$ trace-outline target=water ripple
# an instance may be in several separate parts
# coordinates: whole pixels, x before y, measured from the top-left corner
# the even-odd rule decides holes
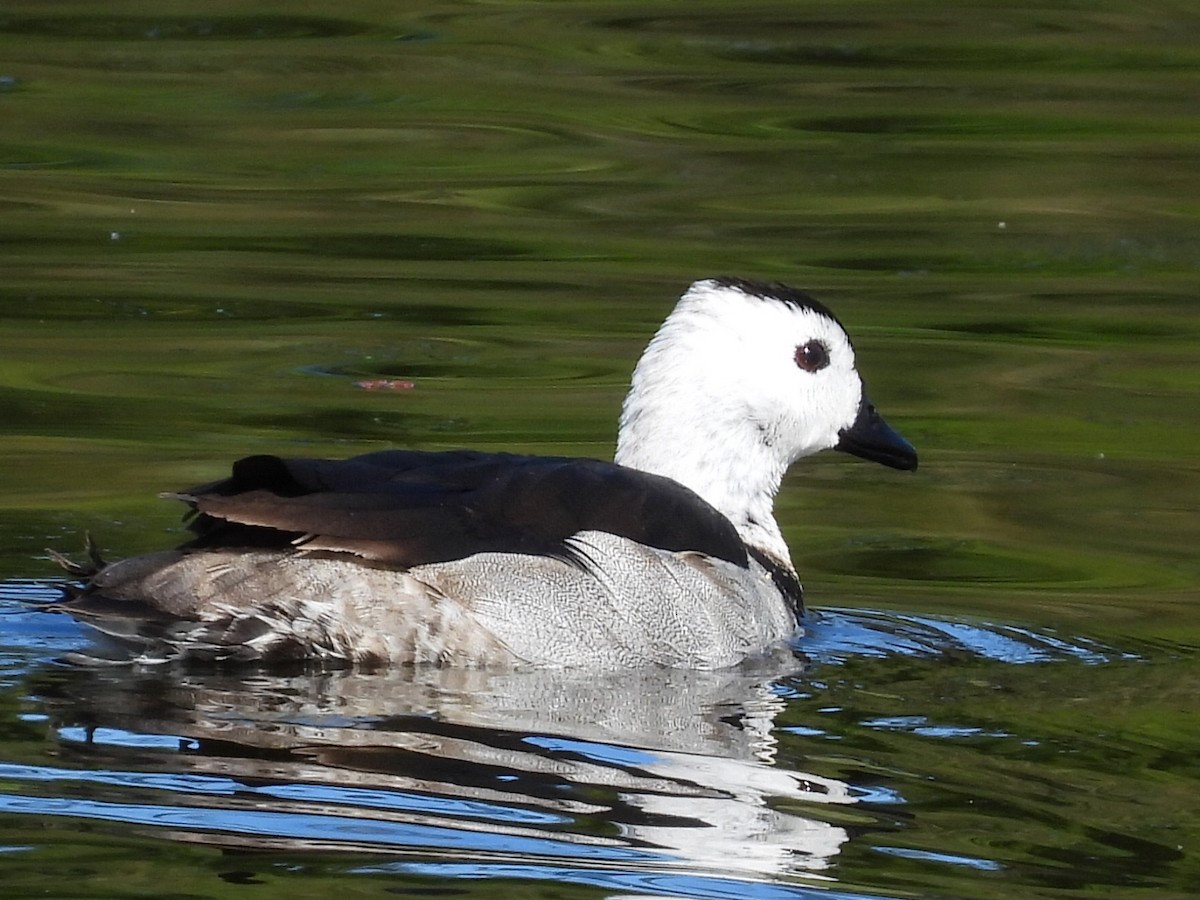
[[[887,894],[862,894],[830,889],[825,886],[810,888],[795,884],[777,884],[717,877],[700,877],[683,873],[649,873],[608,871],[575,867],[477,863],[409,863],[405,862],[361,867],[351,870],[359,874],[413,874],[472,879],[517,879],[586,885],[621,893],[608,895],[611,900],[636,900],[653,897],[696,898],[703,900],[887,900]]]
[[[598,887],[628,895],[700,898],[859,898],[844,881],[836,894],[829,879],[865,848],[909,866],[1024,873],[1018,852],[985,839],[934,842],[912,824],[955,798],[968,797],[989,828],[1041,821],[1036,839],[1049,847],[1072,813],[1046,807],[1043,783],[1027,771],[1029,761],[1059,754],[1087,754],[1098,773],[1142,750],[1127,741],[1082,739],[1065,729],[943,700],[946,690],[990,693],[1018,672],[1071,674],[1072,664],[1115,670],[1132,656],[1094,641],[1025,627],[873,610],[833,610],[809,617],[800,660],[779,660],[735,672],[634,672],[611,676],[566,672],[497,673],[429,669],[289,675],[125,669],[94,671],[35,663],[56,642],[85,639],[69,622],[25,605],[47,601],[55,585],[28,581],[0,585],[0,614],[19,627],[4,632],[13,668],[24,671],[17,728],[54,748],[42,761],[0,763],[0,820],[92,820],[135,835],[305,859],[312,852],[345,854],[344,875],[542,880]],[[960,767],[981,753],[1001,766],[1000,793],[973,783]],[[1097,828],[1087,853],[1115,845],[1121,836]],[[1166,849],[1148,840],[1142,854],[1172,864]],[[364,866],[359,854],[391,856]]]
[[[929,656],[968,655],[1010,664],[1041,663],[1068,660],[1097,664],[1117,659],[1136,658],[1135,654],[1107,647],[1086,637],[1062,637],[1050,631],[996,623],[974,623],[958,619],[939,618],[884,611],[824,609],[810,615],[797,648],[813,661],[836,663],[856,656],[883,657],[892,655]]]

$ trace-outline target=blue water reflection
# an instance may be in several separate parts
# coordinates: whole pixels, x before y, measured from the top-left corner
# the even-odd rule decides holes
[[[882,611],[825,609],[810,615],[799,648],[810,660],[835,663],[852,656],[881,657],[892,655],[928,656],[932,655],[963,654],[1010,664],[1023,664],[1070,660],[1098,664],[1117,658],[1134,658],[1134,654],[1105,647],[1085,637],[1062,637],[1046,631],[984,622],[972,623],[959,620]]]
[[[76,798],[50,798],[0,793],[0,812],[68,817],[203,832],[240,837],[266,837],[278,841],[320,841],[341,843],[347,851],[383,845],[393,848],[411,848],[422,851],[448,849],[528,857],[567,857],[586,860],[628,863],[661,861],[663,854],[626,847],[586,845],[489,831],[469,830],[367,818],[358,813],[343,815],[321,815],[292,811],[288,813],[217,807],[211,808],[176,805],[128,804]]]
[[[877,846],[872,848],[877,852],[902,858],[933,862],[966,867],[983,871],[999,871],[1004,867],[995,861],[947,854],[913,850],[904,848]]]
[[[975,675],[1128,663],[1134,656],[1087,639],[1004,625],[868,610],[832,610],[810,615],[798,651],[731,672],[515,673],[422,669],[380,673],[316,672],[287,675],[146,668],[80,669],[53,661],[88,638],[69,620],[42,611],[53,585],[8,583],[0,600],[5,654],[20,695],[22,726],[42,733],[53,758],[0,763],[0,827],[6,821],[92,821],[219,849],[255,850],[293,860],[315,852],[344,854],[347,875],[549,881],[636,896],[698,898],[861,898],[836,873],[865,851],[911,865],[1009,872],[1012,862],[951,846],[895,847],[887,836],[908,831],[932,788],[919,768],[920,746],[956,750],[1002,745],[1005,754],[1045,751],[1043,736],[1016,725],[976,719],[968,712],[888,699],[890,672],[945,674],[945,663],[970,664]],[[988,808],[987,792],[942,776],[945,796],[974,795]],[[846,680],[864,666],[877,667],[860,690]],[[391,856],[364,866],[356,855]]]

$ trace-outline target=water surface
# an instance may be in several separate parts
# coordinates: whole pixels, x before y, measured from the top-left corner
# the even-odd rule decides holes
[[[181,1],[150,11],[138,4],[36,3],[0,16],[0,864],[6,891],[72,896],[284,894],[758,897],[1186,897],[1196,893],[1200,470],[1196,72],[1200,21],[1187,5],[1102,3],[1064,9],[918,4],[543,4],[216,8]],[[851,329],[873,400],[921,450],[922,469],[908,476],[831,455],[797,466],[779,499],[779,515],[815,611],[797,657],[730,674],[645,673],[608,680],[549,674],[81,672],[54,661],[88,640],[78,625],[39,611],[60,576],[42,548],[79,549],[88,530],[114,558],[177,541],[180,511],[156,493],[219,477],[233,457],[259,452],[344,455],[398,445],[611,455],[619,400],[639,350],[688,281],[720,272],[785,281],[815,292]]]

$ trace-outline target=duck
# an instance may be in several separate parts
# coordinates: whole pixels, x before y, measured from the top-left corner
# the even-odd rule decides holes
[[[614,460],[457,450],[388,449],[340,460],[254,455],[236,461],[228,478],[165,495],[186,503],[189,539],[178,547],[107,563],[92,549],[88,564],[65,563],[77,577],[56,609],[93,628],[98,650],[75,655],[90,662],[259,664],[299,663],[367,667],[406,665],[620,669],[647,666],[721,670],[795,644],[804,610],[802,585],[774,512],[774,500],[792,463],[829,448],[903,471],[917,468],[916,449],[886,422],[866,395],[849,335],[832,312],[809,294],[783,284],[725,276],[695,281],[682,295],[638,360],[621,410]]]

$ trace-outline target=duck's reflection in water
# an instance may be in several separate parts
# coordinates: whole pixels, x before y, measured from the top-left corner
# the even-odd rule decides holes
[[[496,672],[418,668],[384,673],[336,672],[288,676],[116,670],[51,672],[44,685],[67,766],[108,772],[110,785],[129,775],[129,798],[156,812],[144,818],[156,834],[223,846],[291,852],[312,849],[397,854],[409,857],[534,862],[756,876],[820,873],[848,838],[830,804],[854,804],[857,794],[846,783],[786,768],[775,761],[774,719],[785,706],[772,682],[782,669],[713,672],[654,670],[603,675],[558,671]]]

